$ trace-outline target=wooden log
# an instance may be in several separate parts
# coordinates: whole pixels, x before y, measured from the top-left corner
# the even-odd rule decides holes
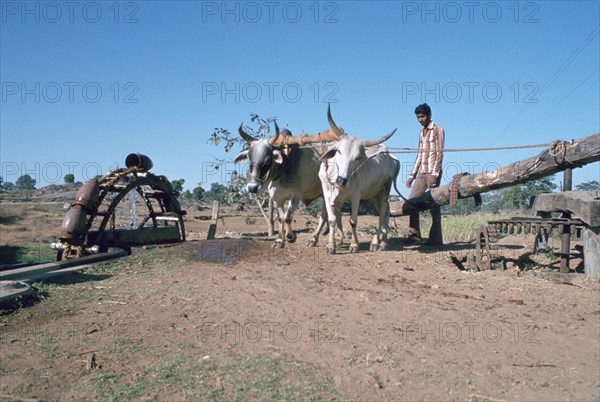
[[[466,198],[474,195],[523,183],[551,175],[569,168],[574,168],[595,162],[600,161],[600,132],[568,143],[564,142],[556,142],[560,145],[553,146],[541,152],[538,156],[518,161],[497,170],[471,175],[465,175],[458,181],[458,198]],[[427,210],[437,206],[445,205],[450,202],[450,183],[426,192],[422,195],[409,200],[390,203],[391,217],[408,215],[412,212],[417,212]]]

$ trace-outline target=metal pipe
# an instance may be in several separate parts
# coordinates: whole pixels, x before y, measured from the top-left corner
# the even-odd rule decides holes
[[[76,241],[81,237],[85,228],[87,221],[86,211],[83,205],[73,205],[66,214],[62,222],[59,237],[61,240]]]
[[[77,259],[66,260],[62,261],[36,265],[32,267],[27,267],[0,272],[0,280],[21,280],[39,274],[71,267],[98,262],[121,257],[126,257],[128,254],[126,250],[120,249],[116,249],[115,251],[82,257]]]
[[[76,194],[75,199],[72,205],[80,205],[86,208],[90,214],[96,210],[99,198],[99,184],[98,180],[94,178],[89,180],[83,185],[81,187]]]
[[[136,167],[140,169],[145,171],[149,171],[153,166],[151,159],[147,156],[139,153],[131,153],[126,157],[125,164],[127,168]]]

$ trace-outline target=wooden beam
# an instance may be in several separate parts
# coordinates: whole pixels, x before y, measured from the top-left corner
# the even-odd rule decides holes
[[[600,196],[596,195],[596,192],[576,191],[567,191],[560,193],[545,193],[537,195],[533,207],[533,211],[539,215],[545,213],[569,211],[572,212],[588,226],[600,227]]]
[[[551,175],[569,168],[576,168],[594,162],[600,161],[600,132],[571,142],[556,141],[555,145],[541,152],[538,156],[522,160],[496,170],[473,175],[466,175],[461,178],[458,184],[458,198],[467,198],[474,195],[519,184]],[[423,211],[434,207],[448,204],[450,200],[450,183],[426,192],[422,195],[409,200],[390,203],[391,216],[400,216],[407,215],[413,212]]]

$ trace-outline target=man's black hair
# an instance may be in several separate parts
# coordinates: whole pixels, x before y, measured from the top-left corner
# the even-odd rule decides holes
[[[415,109],[415,114],[421,114],[431,117],[431,110],[430,106],[426,103],[425,103],[418,105]]]

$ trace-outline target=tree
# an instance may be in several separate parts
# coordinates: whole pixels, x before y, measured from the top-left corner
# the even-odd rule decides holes
[[[592,181],[583,182],[575,186],[575,190],[578,191],[591,191],[600,190],[600,182],[596,180],[592,180]]]
[[[206,191],[199,185],[192,190],[191,196],[194,200],[201,201],[205,196]]]
[[[36,180],[31,177],[30,175],[26,174],[21,176],[16,180],[15,184],[17,189],[26,190],[36,189],[35,188]]]
[[[174,192],[178,195],[181,194],[183,191],[183,186],[185,182],[185,179],[181,178],[183,179],[173,180],[171,182]]]
[[[210,190],[206,192],[206,199],[210,201],[218,201],[223,204],[228,204],[226,194],[227,190],[227,186],[217,182],[211,184]]]
[[[215,128],[213,133],[209,137],[207,142],[216,146],[224,142],[225,144],[225,151],[229,153],[236,144],[243,146],[247,143],[235,133],[233,136],[229,130],[222,128]],[[251,122],[257,124],[259,128],[254,129],[245,125],[244,129],[247,133],[256,138],[264,138],[268,136],[270,132],[270,126],[277,118],[271,117],[264,119],[255,113],[250,113]]]
[[[1,189],[5,191],[12,190],[16,189],[16,187],[14,183],[10,182],[3,182]]]
[[[69,173],[64,176],[64,182],[67,183],[73,183],[75,182],[75,178],[74,174]]]
[[[497,213],[501,210],[519,209],[522,210],[531,208],[533,198],[537,195],[543,193],[551,192],[557,188],[557,185],[553,182],[554,176],[549,176],[513,186],[497,190],[490,191],[482,194],[483,205],[481,210]],[[470,198],[459,200],[453,209],[449,210],[453,212],[466,213],[473,212],[476,208],[472,196]]]
[[[503,195],[503,200],[506,205],[513,208],[526,209],[531,208],[531,200],[538,194],[551,192],[557,188],[557,185],[553,182],[554,176],[544,177],[536,180],[532,180],[525,183],[510,187],[504,190]]]
[[[247,180],[239,175],[235,171],[232,172],[227,186],[222,185],[214,186],[218,183],[211,184],[211,188],[206,194],[207,199],[218,200],[223,203],[229,205],[236,202],[240,203],[240,209],[244,209],[245,204],[250,202],[250,197],[244,188]],[[214,132],[210,136],[208,142],[216,146],[224,142],[226,152],[230,152],[235,145],[246,146],[246,141],[239,137],[236,132],[233,136],[230,131],[222,128],[215,128]],[[250,120],[258,127],[254,128],[248,126],[244,126],[244,131],[254,138],[266,138],[270,136],[271,131],[270,127],[277,118],[271,117],[264,119],[255,113],[250,113]],[[257,195],[258,199],[261,204],[268,198],[268,194],[264,192]],[[216,169],[226,161],[220,160],[216,160],[214,167]]]
[[[442,206],[442,211],[449,214],[454,215],[468,215],[481,209],[477,205],[476,207],[475,201],[472,197],[462,199],[458,199],[454,206],[448,205]]]

